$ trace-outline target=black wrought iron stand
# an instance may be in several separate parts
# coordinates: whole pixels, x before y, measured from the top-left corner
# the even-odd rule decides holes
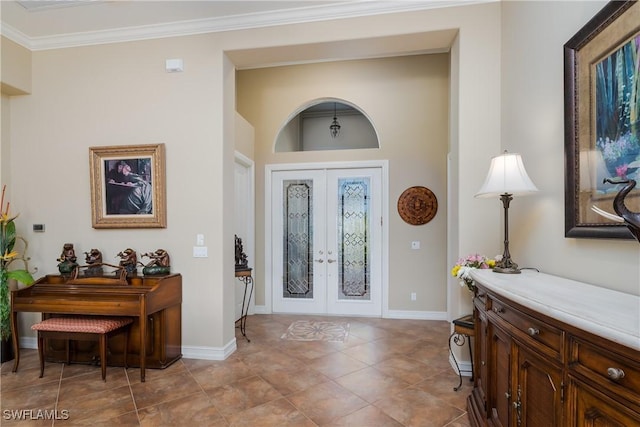
[[[239,327],[242,334],[249,343],[250,339],[246,335],[246,322],[251,298],[254,288],[254,284],[252,276],[252,269],[248,268],[246,269],[242,269],[240,270],[236,269],[235,273],[235,277],[244,283],[245,286],[243,300],[241,313],[241,317],[236,321],[237,325],[239,322]]]
[[[449,338],[449,350],[456,367],[459,377],[459,382],[458,386],[453,388],[454,391],[458,391],[462,386],[462,373],[471,373],[471,377],[470,381],[473,381],[474,377],[472,347],[470,338],[474,336],[474,320],[472,315],[468,315],[463,317],[453,320],[454,327],[454,331]],[[471,365],[471,370],[461,370],[452,349],[452,342],[458,346],[464,346],[465,343],[468,343]]]

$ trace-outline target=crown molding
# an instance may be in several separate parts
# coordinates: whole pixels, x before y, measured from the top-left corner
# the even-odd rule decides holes
[[[2,21],[0,28],[0,34],[30,50],[35,51],[152,39],[267,27],[280,25],[306,23],[403,12],[461,6],[482,3],[494,2],[499,0],[426,0],[404,1],[380,1],[363,0],[328,6],[315,6],[293,9],[184,21],[96,31],[64,34],[44,37],[30,37]]]

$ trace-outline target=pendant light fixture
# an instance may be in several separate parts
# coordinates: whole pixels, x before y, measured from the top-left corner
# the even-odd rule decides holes
[[[339,135],[341,127],[337,120],[336,111],[336,104],[334,101],[334,115],[333,120],[330,126],[330,133],[332,138],[336,138]]]

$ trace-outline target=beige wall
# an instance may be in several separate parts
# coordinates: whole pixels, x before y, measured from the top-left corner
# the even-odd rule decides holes
[[[502,147],[522,154],[528,173],[541,191],[536,195],[514,199],[510,212],[510,236],[512,257],[522,266],[536,267],[546,272],[587,282],[633,294],[640,295],[640,247],[637,241],[581,239],[564,239],[564,128],[563,45],[607,2],[545,2],[527,1],[523,2],[502,2],[502,37]]]
[[[31,93],[31,71],[32,67],[31,58],[31,52],[22,46],[0,35],[0,85],[3,94],[16,95]]]
[[[478,251],[489,255],[501,251],[500,204],[473,198],[487,171],[490,158],[504,148],[522,152],[531,175],[541,190],[539,195],[518,199],[511,206],[513,256],[523,265],[609,287],[633,291],[638,282],[638,246],[631,242],[563,239],[562,92],[562,44],[600,8],[597,2],[506,2],[409,13],[165,39],[33,52],[32,94],[10,98],[9,137],[5,132],[5,98],[3,102],[2,163],[10,151],[11,203],[20,214],[18,229],[29,240],[32,263],[42,274],[54,272],[63,242],[73,242],[79,252],[98,246],[108,259],[128,245],[142,252],[162,247],[171,253],[173,270],[183,274],[183,345],[185,354],[215,358],[233,347],[232,231],[233,199],[232,173],[235,132],[235,65],[243,66],[240,51],[266,66],[276,51],[284,62],[293,62],[305,54],[308,60],[346,59],[357,56],[362,50],[295,49],[305,43],[378,40],[390,35],[427,42],[430,32],[457,31],[451,50],[451,98],[449,108],[449,160],[447,246],[439,249],[450,258],[437,266],[442,281],[455,256]],[[152,143],[166,143],[168,225],[167,229],[133,230],[95,230],[91,228],[88,171],[89,146]],[[363,102],[380,123],[384,143],[402,142],[422,137],[404,130],[403,116],[381,109],[379,102]],[[452,318],[469,310],[468,297],[452,278],[438,285],[448,293],[448,314]],[[192,258],[192,250],[197,233],[205,234],[209,258]],[[399,174],[391,189],[390,212],[400,191],[413,183]],[[165,73],[165,59],[182,58],[186,66],[184,73]],[[37,234],[30,232],[32,223],[45,223],[46,233]],[[413,237],[399,233],[395,244],[399,249]],[[392,307],[404,307],[405,287]],[[256,158],[270,159],[260,152],[264,145],[256,145]],[[406,274],[395,259],[394,274]],[[264,172],[256,168],[258,185]],[[378,95],[383,98],[391,82]],[[419,162],[411,159],[413,169]]]
[[[446,159],[448,134],[449,54],[436,54],[365,60],[345,61],[258,69],[237,72],[237,110],[256,128],[256,169],[261,172],[266,164],[372,160],[389,159],[389,217],[383,220],[389,222],[389,310],[446,312],[446,252],[442,250],[446,245]],[[355,105],[368,116],[379,134],[380,149],[375,149],[273,153],[278,132],[292,114],[312,101],[333,96]],[[414,185],[426,186],[434,192],[440,201],[438,215],[426,226],[413,226],[402,221],[396,210],[396,202],[403,190]],[[264,221],[256,223],[258,256],[256,265],[257,283],[262,285],[265,279],[259,272],[264,271]],[[264,218],[264,196],[269,192],[264,187],[263,174],[258,174],[256,218]],[[264,286],[257,286],[256,305],[265,304]],[[422,248],[416,251],[410,249],[412,240],[422,241]],[[417,292],[417,301],[410,301],[410,292]]]
[[[57,259],[64,242],[74,243],[78,255],[94,247],[102,251],[106,262],[117,262],[116,253],[129,246],[141,253],[160,248],[168,249],[172,260],[172,270],[183,274],[183,343],[194,348],[220,348],[231,342],[234,334],[232,292],[225,292],[226,276],[231,287],[233,278],[232,244],[233,230],[224,228],[225,216],[220,201],[230,197],[224,193],[225,186],[232,187],[233,147],[223,151],[223,55],[210,53],[212,42],[209,35],[171,39],[33,52],[33,92],[30,96],[13,97],[11,101],[11,175],[13,187],[12,206],[22,213],[17,224],[30,243],[29,253],[40,274],[56,272]],[[116,229],[98,230],[92,228],[89,177],[89,147],[94,146],[166,143],[167,212],[168,224],[167,229],[129,230]],[[191,254],[197,233],[204,233],[209,258],[193,258]],[[165,73],[165,59],[183,57],[186,69],[185,73]],[[45,223],[46,233],[34,234],[30,230],[32,223]],[[233,123],[234,112],[230,109],[229,123]]]
[[[32,95],[11,98],[11,127],[10,138],[13,190],[12,205],[21,212],[18,229],[29,240],[32,263],[42,274],[56,272],[56,260],[64,242],[73,242],[78,253],[97,246],[108,260],[127,245],[144,252],[161,246],[171,253],[173,270],[183,274],[183,352],[193,357],[218,357],[234,348],[232,236],[233,195],[232,172],[235,131],[235,65],[243,65],[234,53],[252,51],[251,59],[269,60],[275,49],[285,62],[295,61],[300,52],[308,54],[316,50],[289,49],[292,43],[319,43],[350,39],[374,46],[385,36],[403,35],[402,41],[414,38],[427,48],[429,30],[440,36],[460,30],[456,61],[461,67],[456,99],[452,100],[453,117],[460,116],[459,141],[450,142],[455,149],[470,153],[460,158],[460,172],[453,180],[455,188],[466,188],[482,179],[485,171],[478,161],[478,151],[487,157],[498,150],[499,114],[485,107],[485,99],[498,92],[499,80],[495,65],[499,58],[499,5],[487,5],[279,27],[214,34],[33,52],[33,74]],[[90,190],[88,180],[88,149],[92,146],[151,143],[166,143],[168,227],[164,229],[134,230],[94,230],[91,226]],[[391,145],[391,134],[403,142],[421,137],[407,131],[401,118],[370,101],[363,102],[385,129],[398,129],[381,137]],[[475,218],[461,216],[454,227],[468,226],[484,213],[492,218],[495,212],[465,196],[463,191],[455,196],[463,210],[474,205]],[[449,294],[449,303],[465,296],[457,285],[445,283],[448,263],[440,260],[441,289]],[[197,233],[204,234],[210,257],[192,258],[192,247]],[[492,244],[477,239],[474,233],[468,233],[451,245],[475,248]],[[185,72],[166,74],[163,63],[171,58],[183,58]],[[411,183],[397,180],[390,191],[393,198]],[[32,223],[45,223],[46,233],[31,233]],[[336,54],[318,49],[318,62]],[[25,326],[38,316],[23,316]],[[341,54],[357,56],[361,49]],[[439,295],[437,310],[445,310]],[[409,234],[398,240],[410,242]],[[394,272],[405,275],[397,265]],[[256,178],[264,173],[256,168]]]

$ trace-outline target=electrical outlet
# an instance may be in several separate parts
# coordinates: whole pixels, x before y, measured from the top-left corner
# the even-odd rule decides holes
[[[412,292],[411,295],[411,301],[415,301],[417,300],[417,296],[415,292]]]

